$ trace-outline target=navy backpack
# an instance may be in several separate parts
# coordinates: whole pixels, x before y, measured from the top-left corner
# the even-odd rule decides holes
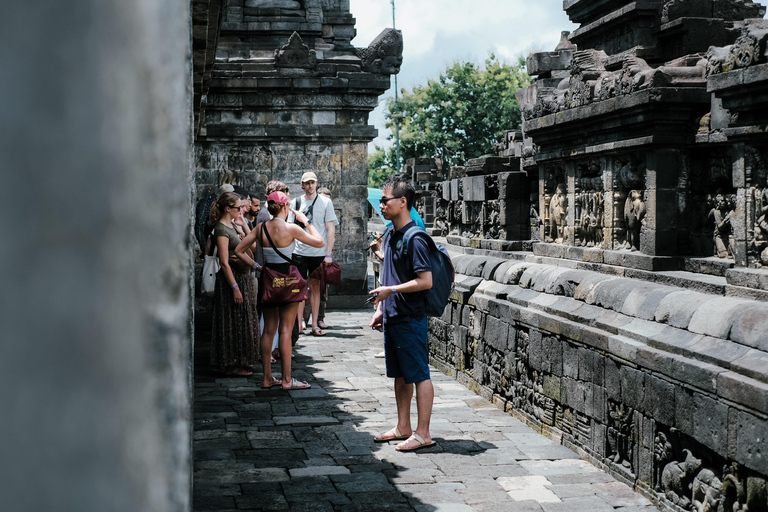
[[[427,316],[434,317],[442,316],[446,305],[453,288],[455,273],[451,259],[446,248],[441,244],[436,244],[430,235],[418,225],[414,225],[404,233],[403,242],[403,252],[409,265],[412,265],[412,259],[407,258],[408,251],[412,237],[416,235],[422,236],[428,244],[432,270],[432,288],[426,291],[426,310]],[[391,234],[392,230],[387,231],[387,237]]]

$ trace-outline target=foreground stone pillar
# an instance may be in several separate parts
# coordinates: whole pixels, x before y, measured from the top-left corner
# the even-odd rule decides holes
[[[0,301],[0,440],[0,507],[5,512],[54,510],[87,512],[190,511],[190,362],[191,326],[189,270],[191,91],[189,0],[138,2],[74,0],[66,3],[44,0],[6,4],[0,25],[6,43],[0,52],[3,75],[0,86],[4,122],[0,131],[3,185],[2,213],[7,230],[0,254],[3,295]]]

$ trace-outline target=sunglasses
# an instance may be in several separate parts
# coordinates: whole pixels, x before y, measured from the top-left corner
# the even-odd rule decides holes
[[[393,199],[398,199],[404,196],[394,197],[390,197],[382,196],[379,201],[381,205],[382,204],[387,204],[387,202]]]

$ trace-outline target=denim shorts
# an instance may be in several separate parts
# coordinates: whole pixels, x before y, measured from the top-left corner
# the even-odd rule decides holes
[[[386,375],[391,378],[403,378],[406,384],[415,383],[430,379],[428,341],[428,321],[426,315],[417,320],[411,319],[405,321],[384,325],[384,335],[386,370]]]

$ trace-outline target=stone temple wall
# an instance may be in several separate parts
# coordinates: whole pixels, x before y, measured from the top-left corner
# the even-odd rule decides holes
[[[358,305],[366,292],[367,145],[376,135],[376,129],[368,124],[368,116],[378,103],[378,99],[390,86],[390,75],[398,73],[402,59],[402,37],[399,31],[387,28],[366,48],[354,48],[350,41],[355,35],[355,22],[346,0],[225,0],[219,37],[195,147],[195,178],[197,199],[214,194],[223,181],[242,186],[263,200],[266,182],[276,179],[288,183],[292,197],[302,194],[300,179],[303,172],[312,171],[317,174],[320,186],[329,187],[339,220],[333,256],[342,266],[342,283],[330,291],[332,306]]]
[[[190,196],[191,192],[192,82],[190,1],[186,0],[154,0],[150,2],[45,0],[5,4],[0,24],[4,42],[0,55],[3,72],[0,89],[4,122],[0,128],[3,190],[0,208],[9,228],[0,249],[0,326],[0,508],[5,512],[60,510],[86,512],[191,511],[191,375],[192,312]]]
[[[483,157],[451,169],[449,179],[439,184],[433,234],[445,235],[456,264],[457,288],[442,318],[430,320],[430,343],[433,362],[488,398],[646,494],[663,510],[768,511],[768,180],[768,26],[763,5],[747,0],[654,0],[646,2],[575,0],[563,3],[568,16],[581,26],[570,35],[566,31],[554,51],[530,55],[526,67],[535,80],[516,95],[524,118],[523,137],[507,131],[496,156]]]
[[[441,318],[430,319],[430,350],[433,363],[492,401],[644,493],[665,510],[747,510],[768,509],[768,458],[765,453],[768,423],[768,304],[714,295],[712,289],[691,290],[695,283],[653,280],[653,273],[631,278],[619,272],[611,274],[531,256],[519,261],[485,255],[454,254],[457,279],[452,299]]]

